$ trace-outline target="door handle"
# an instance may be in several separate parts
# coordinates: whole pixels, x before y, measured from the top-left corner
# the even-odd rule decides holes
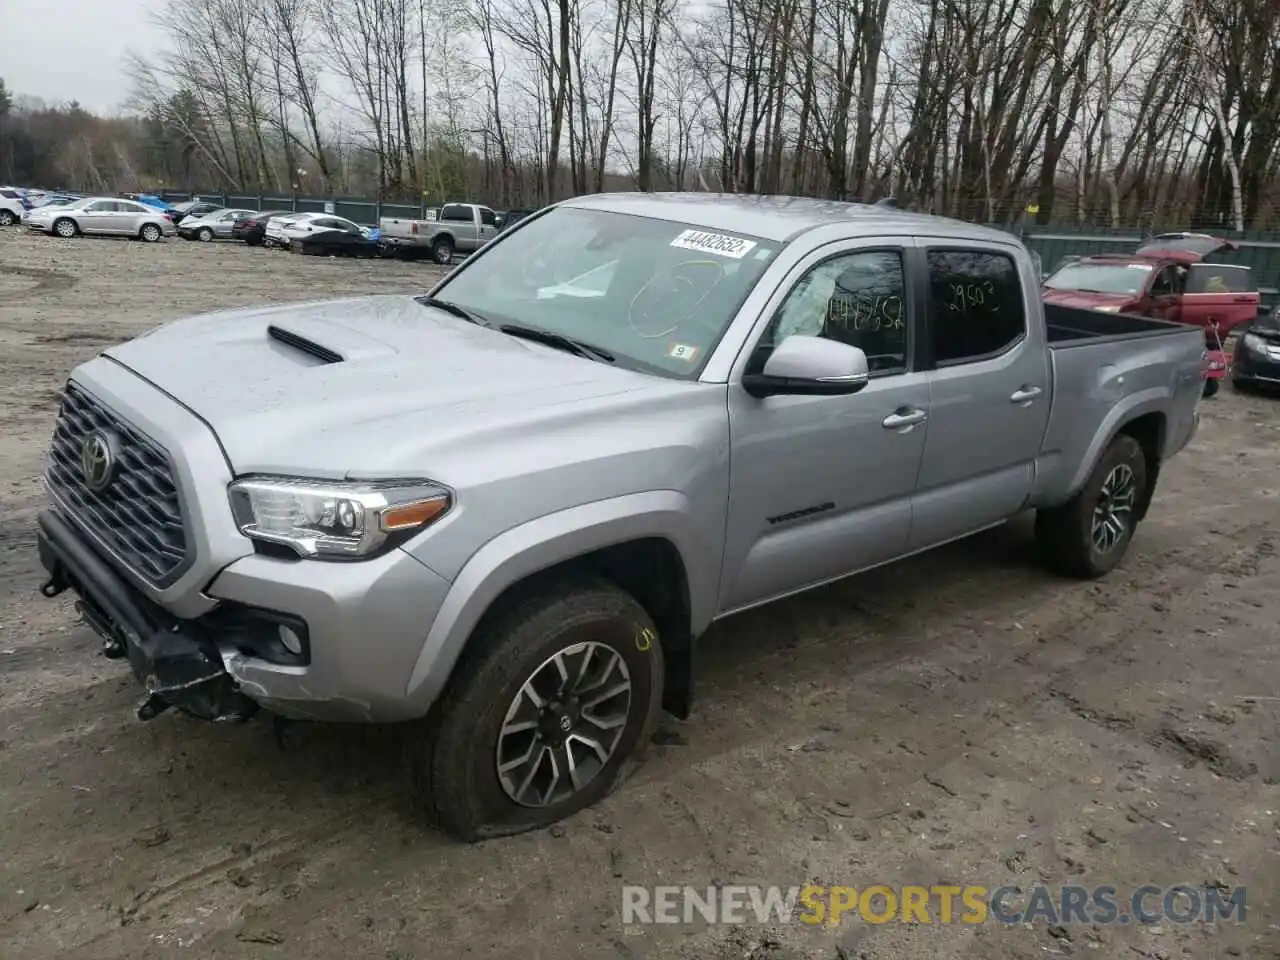
[[[1011,402],[1017,404],[1028,404],[1043,393],[1041,388],[1037,386],[1024,386],[1013,393],[1010,398]]]
[[[927,412],[916,408],[902,407],[881,421],[884,428],[904,431],[927,420]]]

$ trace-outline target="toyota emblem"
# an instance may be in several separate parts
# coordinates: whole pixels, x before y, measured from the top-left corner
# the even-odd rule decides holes
[[[84,481],[89,490],[99,494],[110,485],[115,470],[116,460],[113,439],[110,435],[102,431],[95,431],[85,437],[81,449],[81,464]]]

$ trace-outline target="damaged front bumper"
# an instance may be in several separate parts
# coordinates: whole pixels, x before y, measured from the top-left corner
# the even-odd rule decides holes
[[[149,694],[138,710],[139,719],[148,720],[172,706],[201,719],[229,721],[248,719],[259,707],[241,692],[226,670],[216,637],[235,628],[224,620],[215,628],[200,621],[177,620],[114,572],[58,512],[48,509],[39,515],[37,538],[40,559],[50,578],[39,588],[45,597],[54,597],[69,589],[77,596],[76,607],[83,620],[102,638],[104,655],[114,659],[127,657],[134,673]]]

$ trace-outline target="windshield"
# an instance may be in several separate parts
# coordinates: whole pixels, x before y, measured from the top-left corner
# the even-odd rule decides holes
[[[493,324],[520,324],[572,338],[615,356],[617,365],[684,379],[695,378],[727,326],[781,245],[753,237],[694,227],[689,224],[611,212],[558,207],[505,235],[471,264],[456,272],[434,295],[472,311]]]
[[[1121,263],[1111,264],[1076,262],[1064,266],[1043,282],[1050,289],[1072,291],[1137,295],[1144,289],[1153,268],[1152,264],[1136,263]]]

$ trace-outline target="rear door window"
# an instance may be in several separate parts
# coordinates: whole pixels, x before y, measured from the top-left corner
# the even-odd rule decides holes
[[[454,222],[465,222],[469,223],[473,221],[473,215],[470,207],[462,205],[447,205],[441,209],[439,218],[441,221]]]
[[[1005,352],[1026,336],[1026,319],[1023,289],[1015,262],[1010,255],[988,251],[949,249],[930,249],[927,254],[929,288],[928,313],[929,340],[933,359],[939,367],[987,359]]]
[[[1189,270],[1185,292],[1189,294],[1206,293],[1257,293],[1257,288],[1252,271],[1246,267],[1216,264],[1194,264]]]

